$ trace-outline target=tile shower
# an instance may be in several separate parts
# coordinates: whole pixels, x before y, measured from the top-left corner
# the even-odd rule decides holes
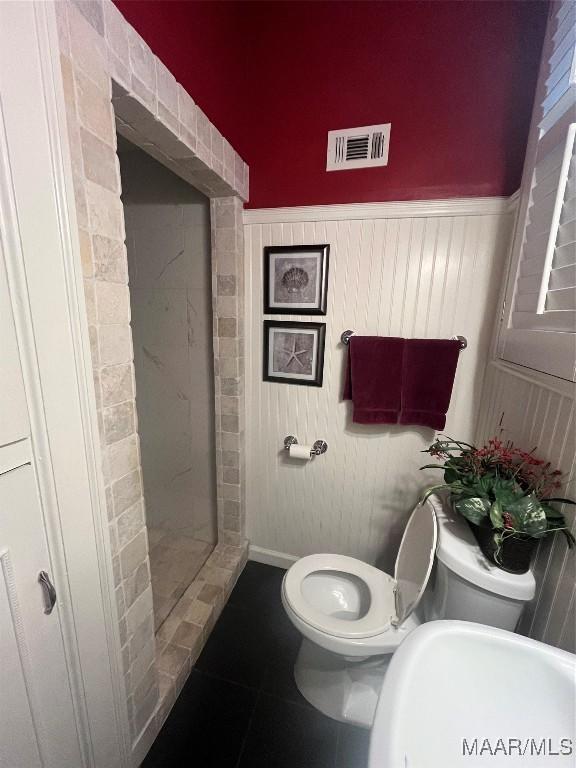
[[[155,631],[160,627],[201,569],[216,544],[216,476],[215,457],[209,199],[129,142],[120,138],[118,145],[126,229],[136,390],[136,403],[148,534]]]
[[[242,201],[248,199],[249,167],[119,12],[112,0],[89,4],[63,0],[53,5],[56,14],[79,251],[83,279],[98,428],[101,489],[97,524],[103,535],[102,567],[109,572],[107,603],[111,613],[108,625],[116,650],[114,665],[118,673],[119,717],[130,732],[127,748],[135,765],[140,763],[170,710],[246,562],[245,515],[245,437],[243,295],[244,255]],[[124,212],[120,196],[120,173],[116,155],[117,132],[210,198],[215,423],[218,543],[193,581],[155,636],[147,534],[145,528],[139,430],[136,420]]]

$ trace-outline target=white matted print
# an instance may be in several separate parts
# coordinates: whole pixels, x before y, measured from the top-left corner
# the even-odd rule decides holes
[[[264,380],[318,386],[322,385],[325,325],[320,323],[307,323],[264,321]]]
[[[268,368],[270,372],[277,376],[310,380],[314,378],[315,363],[317,354],[316,333],[312,330],[293,331],[270,328]]]
[[[326,314],[329,248],[327,244],[305,246],[269,246],[264,249],[264,312],[268,314]]]

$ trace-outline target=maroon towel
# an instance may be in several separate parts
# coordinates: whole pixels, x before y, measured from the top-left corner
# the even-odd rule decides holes
[[[459,340],[419,339],[409,339],[405,341],[402,380],[402,404],[398,423],[426,426],[436,430],[441,430],[445,427],[446,415],[449,406],[460,348]]]
[[[349,343],[349,352],[343,398],[353,400],[353,422],[363,424],[397,424],[401,406],[401,400],[404,339],[392,337],[360,337],[352,336]]]

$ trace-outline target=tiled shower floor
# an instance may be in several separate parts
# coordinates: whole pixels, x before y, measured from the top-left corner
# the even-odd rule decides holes
[[[157,631],[207,560],[214,547],[209,543],[158,528],[148,528],[150,552],[150,565],[154,607],[155,631]]]
[[[141,768],[321,768],[367,768],[369,731],[329,719],[310,706],[297,690],[293,678],[293,668],[301,637],[289,621],[282,607],[280,593],[283,570],[249,561],[242,573],[209,638],[160,733]]]

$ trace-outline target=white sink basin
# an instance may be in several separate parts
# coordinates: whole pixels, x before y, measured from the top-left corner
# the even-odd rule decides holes
[[[518,768],[574,768],[576,761],[576,656],[539,642],[502,630],[474,623],[457,621],[432,621],[419,626],[403,642],[394,655],[384,681],[377,708],[371,738],[369,768]]]

